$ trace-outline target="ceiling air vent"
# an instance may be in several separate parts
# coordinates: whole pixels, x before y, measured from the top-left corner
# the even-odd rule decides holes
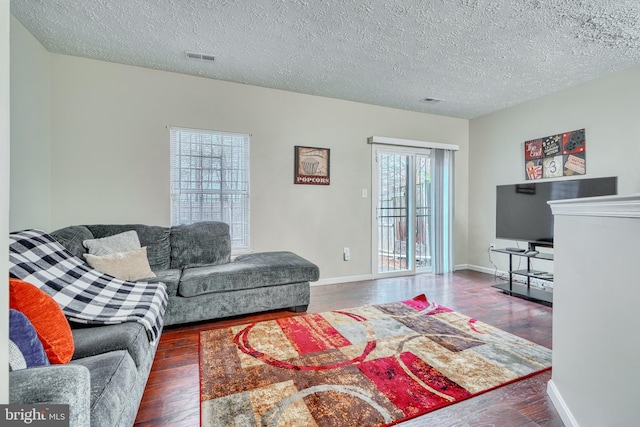
[[[432,97],[428,97],[420,100],[420,102],[427,103],[437,103],[443,101],[443,99],[436,98]]]
[[[199,53],[197,52],[185,51],[186,57],[189,59],[213,62],[215,61],[215,56],[210,54]]]

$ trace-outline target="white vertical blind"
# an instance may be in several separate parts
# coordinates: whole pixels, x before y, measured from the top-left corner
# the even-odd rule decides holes
[[[249,158],[250,134],[245,134],[206,130],[170,127],[171,156],[171,217],[172,225],[189,224],[201,221],[221,221],[229,224],[233,250],[249,249]]]
[[[432,226],[434,232],[431,237],[433,241],[432,245],[434,254],[433,272],[437,274],[447,273],[454,270],[453,259],[453,231],[454,209],[453,197],[454,195],[454,184],[453,180],[454,174],[454,151],[443,149],[435,149],[431,151],[434,162],[432,178]]]

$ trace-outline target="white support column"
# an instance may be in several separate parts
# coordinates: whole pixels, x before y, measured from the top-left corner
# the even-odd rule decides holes
[[[553,322],[553,363],[552,378],[548,385],[548,393],[566,426],[589,427],[638,425],[640,421],[640,406],[638,402],[640,378],[640,336],[638,329],[640,294],[640,279],[638,273],[640,258],[640,194],[629,196],[614,196],[556,201],[550,202],[555,221],[554,241],[555,267]]]

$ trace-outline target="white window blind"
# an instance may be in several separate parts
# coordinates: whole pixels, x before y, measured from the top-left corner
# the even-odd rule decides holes
[[[229,224],[233,250],[249,249],[249,157],[250,135],[217,131],[170,127],[171,153],[171,217],[172,225],[190,224],[201,221],[221,221]]]

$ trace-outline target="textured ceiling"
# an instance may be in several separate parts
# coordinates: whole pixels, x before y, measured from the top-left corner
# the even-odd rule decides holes
[[[640,1],[634,0],[220,0],[11,0],[11,11],[50,52],[79,56],[242,83],[416,111],[465,118],[473,118],[620,70],[640,65]],[[186,59],[185,50],[216,55],[213,63]],[[436,103],[419,102],[428,97],[443,99]]]

